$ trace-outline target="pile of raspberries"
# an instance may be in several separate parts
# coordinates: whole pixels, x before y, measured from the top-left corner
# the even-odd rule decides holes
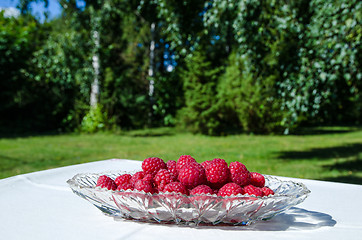
[[[218,196],[233,196],[239,194],[245,194],[263,197],[275,194],[269,187],[265,186],[265,179],[262,174],[255,172],[249,172],[244,164],[237,162],[232,162],[228,165],[224,159],[216,158],[212,160],[197,163],[195,159],[189,155],[183,155],[179,157],[178,161],[170,160],[165,163],[161,158],[155,157],[146,158],[142,163],[142,170],[133,174],[123,174],[114,179],[104,175],[99,177],[96,186],[110,190],[118,191],[127,190],[137,190],[152,194],[157,193],[174,192],[189,195],[214,194]]]

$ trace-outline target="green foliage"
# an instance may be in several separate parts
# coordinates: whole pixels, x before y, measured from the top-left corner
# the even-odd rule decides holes
[[[285,112],[284,116],[279,125],[284,126],[286,134],[304,121],[315,122],[360,122],[361,116],[360,112],[361,86],[360,60],[361,50],[360,42],[361,36],[361,27],[357,24],[361,22],[361,5],[361,1],[299,1],[295,2],[285,1],[259,1],[253,0],[229,2],[221,0],[206,2],[207,10],[204,16],[204,23],[207,28],[213,28],[221,34],[229,33],[224,29],[232,28],[233,37],[237,43],[236,50],[241,57],[249,59],[249,63],[253,66],[257,78],[266,79],[274,78],[275,83],[274,87],[277,93],[269,96],[280,100],[281,111]],[[233,9],[237,9],[236,15]]]
[[[102,72],[102,77],[100,102],[104,105],[104,109],[108,114],[109,118],[112,118],[116,125],[124,129],[137,128],[143,128],[148,122],[148,118],[150,110],[150,104],[148,94],[148,85],[149,81],[148,77],[149,57],[148,43],[150,36],[150,26],[133,13],[133,9],[127,9],[121,12],[114,5],[107,13],[108,18],[103,20],[102,24],[101,35],[101,41],[102,47],[100,50],[100,55],[102,66],[105,66]]]
[[[300,87],[302,80],[304,85],[302,89],[308,93],[308,99],[304,100],[311,102],[312,106],[308,110],[313,118],[315,115],[314,121],[332,123],[346,123],[361,122],[362,118],[361,99],[362,82],[361,63],[361,46],[362,30],[361,26],[362,18],[362,5],[361,1],[323,1],[315,0],[310,2],[310,7],[313,14],[310,20],[305,36],[305,46],[300,48],[301,66],[298,77],[296,79]]]
[[[182,62],[184,57],[192,53],[193,49],[197,49],[200,44],[200,40],[203,36],[203,24],[201,11],[203,11],[205,0],[184,1],[172,0],[151,0],[150,3],[154,5],[154,9],[152,13],[156,12],[158,20],[161,23],[162,31],[165,37],[170,43],[171,49],[175,51],[174,53],[177,60]],[[143,10],[147,4],[148,1],[141,1],[139,9]]]
[[[36,130],[74,130],[85,124],[88,132],[103,129],[100,125],[130,129],[157,126],[169,126],[178,121],[193,132],[215,135],[237,130],[259,133],[289,133],[304,124],[362,123],[361,26],[362,2],[355,0],[303,0],[299,1],[215,0],[182,1],[170,0],[133,1],[119,0],[85,0],[82,8],[73,0],[60,0],[63,10],[62,16],[50,22],[40,23],[30,15],[29,6],[34,1],[48,4],[47,0],[20,0],[21,14],[18,18],[7,18],[0,12],[0,105],[1,125],[16,129],[24,128]],[[102,118],[89,108],[90,89],[96,73],[92,61],[94,55],[99,56],[100,64],[99,80],[100,92],[97,98],[102,106]],[[100,41],[98,45],[94,39],[94,32],[99,33]],[[171,59],[173,69],[170,73],[166,68]],[[150,94],[150,82],[154,82],[154,93]],[[155,49],[150,51],[151,41],[155,42]],[[155,29],[151,31],[151,24],[155,24]],[[151,52],[154,57],[151,67]]]
[[[180,112],[179,116],[181,123],[191,131],[195,133],[199,133],[212,135],[219,134],[220,132],[221,123],[218,115],[217,98],[216,99],[218,77],[221,69],[213,67],[211,63],[207,58],[204,51],[201,49],[193,53],[192,57],[186,60],[186,68],[183,74],[183,79],[184,83],[183,86],[185,97],[185,107]]]
[[[83,117],[81,124],[81,130],[82,132],[91,133],[96,133],[94,132],[105,130],[107,126],[107,119],[108,119],[107,115],[103,110],[102,106],[99,104],[95,106],[90,108],[89,112]]]
[[[0,120],[1,128],[6,131],[27,131],[30,129],[44,130],[56,127],[52,118],[46,119],[43,113],[52,107],[43,103],[50,93],[29,76],[28,70],[34,67],[31,61],[34,52],[41,46],[44,39],[49,30],[47,23],[42,25],[35,20],[32,16],[6,17],[0,12],[0,93],[0,115],[2,116]]]
[[[162,75],[158,73],[155,77],[155,84],[154,103],[152,107],[153,109],[153,122],[157,127],[157,125],[164,126],[173,126],[177,123],[176,115],[177,111],[182,107],[184,101],[183,88],[182,83],[177,71],[165,73]]]
[[[29,59],[36,46],[35,46],[34,42],[36,42],[36,29],[37,25],[34,20],[21,17],[17,18],[12,17],[8,18],[4,16],[4,12],[0,11],[0,56],[1,54],[0,63],[0,86],[2,94],[0,96],[2,104],[0,106],[0,111],[6,111],[7,109],[14,108],[22,104],[22,92],[17,90],[15,86],[19,86],[23,78],[21,71],[21,69],[27,68]]]
[[[79,125],[82,117],[85,113],[90,91],[90,84],[93,77],[90,55],[87,51],[89,47],[89,43],[84,40],[84,35],[78,32],[66,29],[57,29],[57,31],[53,31],[40,49],[34,53],[32,61],[34,68],[29,70],[29,77],[35,80],[41,86],[48,89],[51,95],[48,100],[52,107],[52,111],[47,114],[56,117],[59,121],[58,126],[68,130],[73,130]]]
[[[221,36],[226,36],[225,43],[235,52],[230,55],[229,65],[221,83],[220,102],[225,102],[227,107],[236,113],[243,129],[249,132],[267,133],[280,131],[292,127],[287,120],[291,114],[289,110],[284,107],[278,90],[286,72],[292,71],[296,63],[296,45],[295,40],[298,29],[291,23],[295,22],[293,7],[287,1],[257,1],[253,0],[229,2],[217,0],[206,4],[208,10],[204,16],[205,27],[214,29],[215,32]]]
[[[218,100],[220,105],[225,109],[227,109],[228,115],[227,121],[231,126],[235,121],[234,116],[236,116],[238,120],[238,127],[246,132],[261,133],[265,133],[280,132],[282,128],[282,121],[284,113],[281,110],[279,101],[276,97],[275,85],[277,78],[273,75],[266,77],[258,77],[253,66],[248,58],[244,57],[239,57],[234,53],[230,55],[229,65],[226,69],[225,73],[220,77],[221,80],[218,89]]]

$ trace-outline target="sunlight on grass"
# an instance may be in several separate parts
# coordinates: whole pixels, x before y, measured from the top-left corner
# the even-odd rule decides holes
[[[362,131],[358,129],[339,129],[319,130],[315,132],[303,133],[306,135],[271,136],[235,135],[223,137],[212,137],[178,132],[168,128],[132,131],[120,134],[101,133],[92,135],[85,135],[70,134],[50,136],[41,136],[14,138],[0,138],[0,178],[35,171],[75,164],[114,158],[141,160],[151,156],[157,156],[167,160],[176,160],[181,154],[189,154],[196,158],[199,162],[216,158],[222,158],[229,162],[236,161],[243,162],[251,170],[274,175],[345,182],[362,184]]]

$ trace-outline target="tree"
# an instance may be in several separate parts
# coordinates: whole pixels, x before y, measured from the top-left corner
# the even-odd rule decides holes
[[[42,130],[48,129],[54,126],[54,119],[50,119],[47,123],[41,116],[42,111],[46,111],[47,106],[41,104],[47,94],[45,90],[40,88],[38,83],[29,77],[28,69],[32,68],[32,57],[34,52],[37,51],[42,44],[48,32],[48,26],[40,24],[35,18],[30,15],[21,15],[17,17],[5,17],[2,11],[0,14],[0,56],[0,87],[1,91],[0,98],[0,105],[1,125],[4,126],[4,130],[11,130],[26,131],[32,128]]]
[[[181,123],[192,132],[212,135],[216,135],[220,134],[222,128],[219,115],[219,110],[217,104],[217,97],[216,99],[218,78],[221,69],[214,67],[211,61],[208,60],[205,50],[201,48],[196,50],[191,57],[186,60],[186,68],[183,73],[183,88],[185,96],[185,107],[180,111],[179,115]]]
[[[247,57],[240,57],[235,53],[231,53],[228,65],[225,72],[220,78],[218,88],[217,103],[224,112],[224,117],[229,126],[234,126],[234,130],[263,134],[268,133],[278,133],[283,130],[282,121],[285,114],[280,108],[280,101],[276,96],[275,79],[277,75],[271,75],[268,77],[258,77],[253,65]]]
[[[72,30],[84,32],[88,37],[90,46],[88,50],[93,68],[93,82],[89,83],[90,103],[89,113],[84,117],[89,121],[94,121],[94,125],[99,125],[98,121],[108,120],[100,125],[104,126],[111,125],[117,125],[123,128],[138,127],[145,126],[143,114],[147,116],[148,110],[144,106],[146,105],[147,87],[147,72],[148,62],[144,57],[147,50],[143,47],[145,42],[149,35],[147,27],[143,26],[142,22],[137,13],[138,1],[125,1],[121,0],[109,1],[85,1],[82,8],[78,6],[74,1],[62,0],[61,3],[64,9],[64,16],[70,20]],[[105,113],[108,119],[104,118],[97,120],[89,116],[98,111],[91,109],[99,106]],[[90,126],[89,122],[85,125]]]
[[[28,69],[29,77],[39,83],[43,88],[47,89],[52,96],[48,99],[48,103],[52,108],[50,112],[56,115],[60,122],[58,126],[64,129],[71,130],[78,127],[87,108],[90,90],[89,87],[93,79],[93,71],[90,58],[92,54],[87,50],[93,45],[87,39],[87,35],[80,31],[76,31],[69,27],[69,21],[62,19],[57,19],[52,21],[53,30],[49,33],[48,37],[38,51],[34,52],[32,60],[32,68]],[[51,117],[50,113],[46,112],[44,117]]]
[[[236,83],[228,82],[233,85],[234,83],[240,94],[238,104],[233,104],[233,108],[238,112],[239,118],[243,123],[243,127],[248,131],[259,132],[268,132],[278,130],[283,126],[286,131],[294,125],[290,123],[290,115],[282,113],[289,111],[283,106],[283,100],[277,104],[270,103],[280,98],[279,86],[288,71],[293,72],[297,60],[295,59],[298,42],[294,42],[300,32],[299,25],[294,12],[294,6],[287,1],[257,1],[253,0],[228,2],[220,0],[206,2],[207,9],[204,15],[204,23],[206,28],[213,28],[217,35],[226,37],[223,41],[226,43],[232,43],[234,56],[230,56],[235,62],[230,62],[228,67],[230,72],[226,74],[225,78],[232,82],[232,78]],[[254,99],[246,91],[257,94]],[[271,118],[272,113],[268,111],[279,111]],[[231,69],[237,70],[234,77]],[[284,120],[275,116],[285,116]],[[221,96],[228,95],[225,91]],[[249,107],[244,106],[250,103]],[[247,85],[250,89],[246,90]],[[227,90],[226,86],[223,91]],[[279,123],[275,122],[279,119]]]
[[[308,27],[305,32],[305,45],[300,49],[298,54],[301,59],[301,64],[299,74],[292,80],[294,85],[293,88],[301,90],[294,92],[298,96],[303,96],[302,101],[308,104],[305,109],[309,116],[309,119],[316,123],[355,123],[361,122],[361,89],[362,85],[361,62],[361,41],[362,33],[360,23],[362,19],[361,11],[362,5],[361,1],[323,1],[315,0],[310,2],[310,7],[312,14]]]

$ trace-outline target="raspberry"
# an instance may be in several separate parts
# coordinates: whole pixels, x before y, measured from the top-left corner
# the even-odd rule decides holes
[[[244,186],[249,184],[250,180],[250,174],[245,165],[239,162],[232,162],[229,167],[231,175],[231,180],[235,183],[241,186]]]
[[[134,188],[134,186],[130,183],[123,183],[125,184],[118,185],[117,190],[118,191],[125,190],[129,190],[127,189],[133,190]]]
[[[189,155],[181,155],[178,160],[176,166],[177,171],[179,172],[185,165],[190,163],[192,162],[196,162],[196,160],[192,157]]]
[[[96,186],[98,186],[102,188],[107,188],[109,190],[116,190],[117,188],[117,186],[113,179],[112,179],[109,177],[105,175],[103,175],[98,178]]]
[[[166,169],[166,165],[164,161],[161,159],[156,157],[152,157],[150,158],[146,158],[142,163],[142,169],[145,173],[146,174],[151,174],[152,176],[156,175],[157,172],[161,169]]]
[[[178,178],[179,180],[186,188],[191,189],[199,185],[206,183],[206,178],[205,171],[201,165],[195,162],[194,163],[190,163],[184,166],[179,172]]]
[[[262,188],[263,186],[264,188],[265,183],[265,179],[263,175],[259,173],[255,172],[250,172],[250,184],[254,185],[254,186]]]
[[[173,181],[176,181],[178,176],[178,172],[176,167],[177,163],[175,160],[170,160],[166,162],[167,168],[167,169],[171,174],[173,177]]]
[[[143,179],[145,175],[146,174],[142,171],[139,171],[132,175],[130,182],[130,183],[134,185],[137,181]]]
[[[168,184],[164,187],[164,188],[162,192],[174,192],[183,194],[187,194],[187,190],[185,186],[182,183],[178,182],[172,182]]]
[[[221,197],[227,196],[231,196],[244,193],[243,192],[243,189],[238,184],[234,183],[228,183],[219,189],[219,190],[217,194],[219,196],[223,196]]]
[[[211,162],[216,162],[222,164],[227,167],[228,166],[227,162],[223,159],[217,158],[213,159]]]
[[[200,171],[205,172],[205,173],[206,175],[206,173],[205,170],[205,169],[200,163],[194,162],[196,163],[191,163],[189,164],[193,165]],[[205,175],[205,177],[207,176]]]
[[[211,160],[208,160],[201,163],[201,164],[206,170],[206,166],[207,167],[210,162],[211,164]]]
[[[174,181],[173,178],[172,174],[167,170],[165,169],[160,169],[156,175],[155,174],[154,180],[156,187],[157,185],[158,190],[162,191],[165,186],[166,185]]]
[[[246,185],[248,186],[244,186],[243,189],[244,194],[259,196],[263,196],[263,194],[260,188],[253,185]]]
[[[210,184],[211,187],[215,188],[219,188],[230,181],[230,171],[225,161],[219,161],[223,159],[214,161],[214,159],[211,163],[210,162],[206,168],[206,175],[207,179]]]
[[[149,182],[154,183],[154,178],[151,174],[147,174],[142,178],[142,180],[151,181]]]
[[[262,196],[265,196],[274,195],[274,191],[270,189],[271,188],[264,186],[266,187],[261,188],[262,194]]]
[[[123,174],[119,176],[114,180],[117,185],[117,186],[122,185],[128,183],[130,183],[132,176],[129,174]]]
[[[147,180],[142,179],[135,182],[137,183],[134,184],[134,188],[139,191],[143,191],[147,193],[153,193],[155,192],[155,188],[154,190],[152,182]]]
[[[203,194],[214,194],[214,192],[209,186],[205,185],[198,185],[198,186],[192,189],[190,193],[190,195]]]

